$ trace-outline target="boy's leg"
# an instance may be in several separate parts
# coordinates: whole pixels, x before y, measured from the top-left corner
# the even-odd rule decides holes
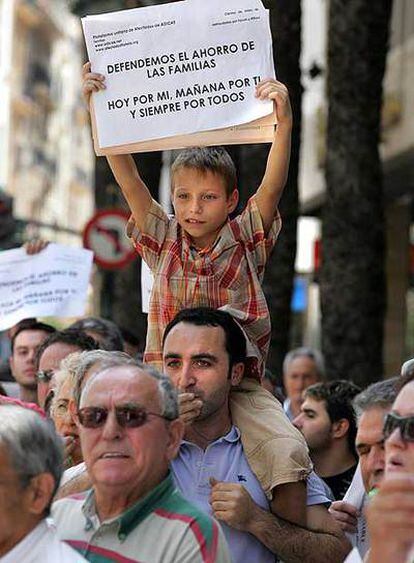
[[[312,467],[306,443],[302,435],[291,423],[284,412],[281,403],[261,386],[257,381],[250,379],[243,379],[239,387],[235,388],[230,395],[230,408],[233,422],[240,430],[243,448],[251,468],[257,477],[268,499],[272,501],[275,487],[304,480],[311,471]],[[278,490],[282,491],[283,487]]]

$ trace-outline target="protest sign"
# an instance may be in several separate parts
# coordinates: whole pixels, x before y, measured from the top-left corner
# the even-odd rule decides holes
[[[9,328],[21,320],[28,317],[56,316],[60,317],[81,315],[85,312],[87,292],[92,265],[93,253],[88,250],[69,247],[51,243],[40,253],[29,256],[23,248],[0,252],[0,331]]]
[[[272,102],[259,100],[254,95],[256,85],[263,78],[274,77],[272,42],[267,12],[259,0],[211,0],[207,3],[194,0],[87,17],[82,20],[87,48],[93,71],[105,75],[107,89],[93,95],[93,129],[96,154],[111,154],[177,148],[189,145],[272,141],[275,119]]]

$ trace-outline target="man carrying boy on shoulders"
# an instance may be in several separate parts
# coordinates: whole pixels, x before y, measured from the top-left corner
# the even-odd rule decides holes
[[[224,308],[237,319],[246,335],[249,351],[240,392],[232,392],[232,417],[240,430],[243,446],[251,466],[270,500],[275,489],[280,490],[279,497],[285,496],[284,509],[279,515],[303,525],[306,521],[306,489],[303,483],[312,468],[304,440],[289,423],[280,404],[260,386],[270,341],[271,327],[269,311],[261,285],[267,260],[281,227],[281,222],[277,207],[286,181],[289,166],[292,114],[286,86],[273,79],[266,79],[257,84],[255,95],[261,100],[274,100],[278,122],[263,179],[255,195],[251,197],[243,213],[230,221],[229,216],[236,208],[238,201],[235,166],[223,148],[193,148],[181,152],[172,166],[172,200],[176,216],[170,218],[153,198],[139,174],[133,158],[129,155],[108,156],[108,161],[132,212],[134,226],[131,235],[138,252],[149,266],[155,278],[149,305],[147,341],[144,360],[162,370],[162,336],[167,325],[182,308],[201,306]],[[91,93],[105,89],[104,76],[92,72],[88,62],[83,71],[83,92],[88,103]],[[274,465],[275,455],[285,452]]]

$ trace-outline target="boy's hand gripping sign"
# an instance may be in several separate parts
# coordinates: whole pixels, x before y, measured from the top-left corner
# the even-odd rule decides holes
[[[98,155],[181,148],[187,146],[266,142],[273,141],[275,117],[272,102],[259,100],[255,97],[255,87],[260,80],[274,77],[272,42],[268,14],[260,0],[188,0],[180,2],[87,17],[82,20],[89,58],[93,71],[106,76],[106,89],[92,96],[92,116],[95,150]]]

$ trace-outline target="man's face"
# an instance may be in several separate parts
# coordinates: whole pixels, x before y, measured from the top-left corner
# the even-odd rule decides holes
[[[213,243],[220,229],[227,220],[229,213],[234,210],[238,199],[236,190],[228,198],[223,180],[220,176],[209,171],[203,173],[196,169],[190,168],[180,168],[174,173],[172,200],[177,220],[180,225],[188,234],[197,248],[204,248]]]
[[[385,463],[385,458],[383,434],[383,426],[384,418],[389,409],[385,409],[380,407],[371,407],[360,416],[356,438],[356,449],[358,453],[360,464],[362,477],[365,489],[368,492],[374,488],[378,487],[384,475]]]
[[[74,465],[75,465],[83,461],[79,437],[79,431],[72,413],[69,407],[70,401],[73,401],[73,387],[71,378],[67,378],[59,388],[59,389],[53,400],[53,407],[50,413],[51,417],[53,420],[57,434],[64,438],[69,438],[73,439],[73,449],[70,454]]]
[[[385,442],[386,472],[386,476],[398,473],[409,473],[414,476],[414,442],[402,440],[400,429],[397,428],[389,437]],[[398,395],[394,403],[391,411],[401,417],[414,416],[414,381],[404,386]]]
[[[91,378],[86,384],[81,399],[80,408],[89,407],[104,407],[110,412],[104,425],[98,428],[86,428],[79,424],[79,431],[83,456],[93,483],[97,486],[118,490],[123,496],[138,491],[149,491],[166,476],[169,462],[175,455],[181,439],[181,434],[177,437],[174,433],[174,427],[182,422],[177,420],[169,422],[162,418],[149,414],[146,423],[139,427],[133,428],[121,427],[115,415],[115,407],[141,406],[149,412],[161,414],[156,381],[141,369],[128,367],[107,368]]]
[[[301,403],[303,391],[311,385],[319,381],[319,375],[314,361],[312,358],[304,356],[300,356],[291,361],[286,370],[283,376],[285,389],[287,397],[294,403]]]
[[[229,358],[225,345],[225,332],[221,327],[207,326],[198,326],[182,322],[174,326],[166,338],[163,351],[164,372],[170,377],[173,383],[180,392],[194,393],[195,397],[202,401],[201,411],[196,420],[204,420],[221,413],[228,409],[228,396],[232,381],[229,372]],[[231,371],[235,374],[235,368]]]
[[[332,424],[326,410],[324,401],[320,401],[307,397],[301,406],[301,413],[292,422],[303,434],[311,452],[317,452],[328,449],[332,442]]]
[[[22,488],[17,475],[10,463],[9,458],[5,447],[0,445],[0,558],[4,555],[19,541],[24,530],[27,514],[27,510],[25,502],[26,494]]]
[[[38,371],[50,376],[52,378],[55,372],[59,367],[62,360],[72,353],[81,351],[78,346],[57,342],[47,347],[42,354],[39,361],[39,367]],[[48,381],[44,379],[38,380],[37,389],[38,403],[43,408],[46,397],[51,385],[51,379]]]
[[[47,332],[40,330],[22,330],[17,336],[14,342],[14,347],[12,355],[10,358],[10,366],[13,375],[19,385],[32,390],[36,389],[35,369],[34,360],[37,349],[43,341],[48,336]]]

